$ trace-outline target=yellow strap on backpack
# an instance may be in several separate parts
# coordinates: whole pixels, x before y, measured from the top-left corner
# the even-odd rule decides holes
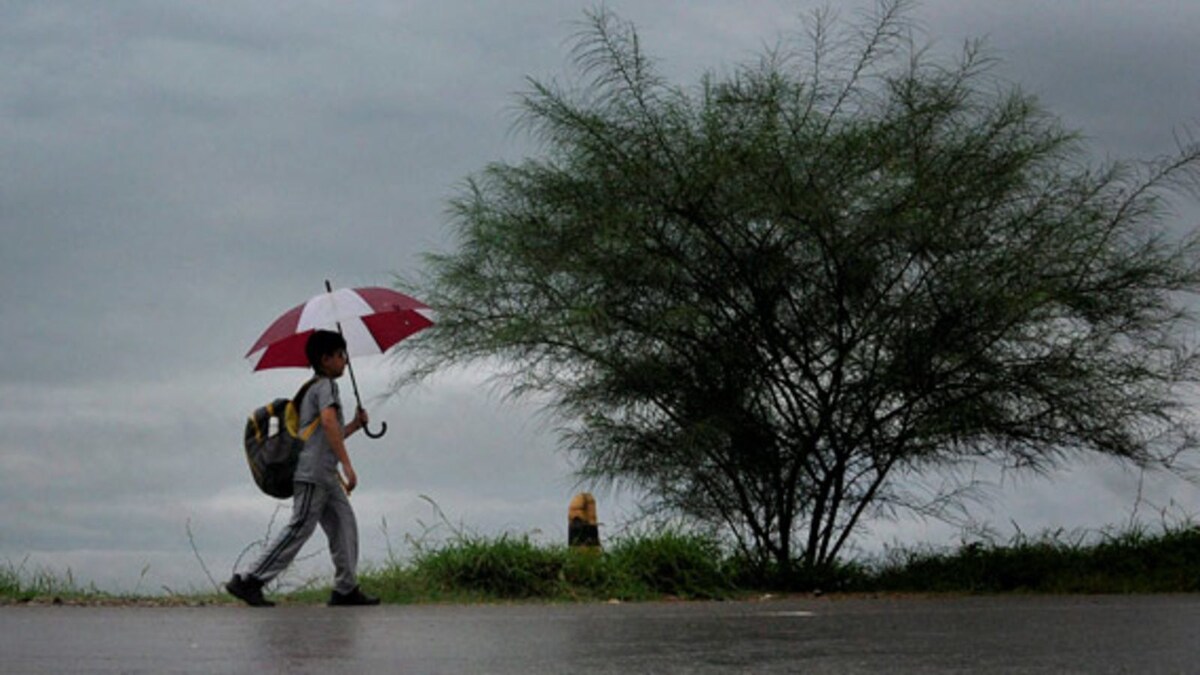
[[[300,390],[297,395],[293,400],[288,402],[285,413],[285,422],[290,433],[306,441],[314,434],[320,422],[320,414],[306,427],[301,431],[299,428],[299,405],[303,396],[311,385],[315,383],[319,378],[313,376]]]
[[[307,440],[316,430],[321,419],[318,417],[309,425],[305,428],[301,435],[302,440]]]
[[[299,413],[295,404],[289,401],[285,414],[285,422],[291,434],[307,441],[315,432],[320,422],[320,416],[317,417],[301,431],[299,427]]]
[[[297,430],[299,425],[299,415],[301,402],[308,389],[321,378],[314,376],[304,384],[298,392],[296,397],[288,404],[288,422],[293,430]],[[311,423],[301,432],[297,434],[301,439],[307,441],[315,432],[321,419],[319,410],[317,415]]]

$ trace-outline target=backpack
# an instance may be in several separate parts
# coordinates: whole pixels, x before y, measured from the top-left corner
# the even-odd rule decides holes
[[[292,497],[294,493],[293,480],[300,453],[306,441],[316,430],[320,421],[319,416],[303,430],[299,429],[299,408],[308,389],[318,378],[313,378],[304,384],[293,399],[278,398],[254,410],[246,423],[244,443],[246,458],[254,481],[263,492],[275,498],[284,499]]]

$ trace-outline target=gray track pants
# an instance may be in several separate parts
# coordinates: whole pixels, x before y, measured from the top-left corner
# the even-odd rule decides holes
[[[338,486],[296,481],[293,499],[293,511],[291,520],[251,568],[250,575],[265,582],[270,581],[287,568],[313,533],[319,522],[327,537],[329,549],[335,569],[334,591],[347,594],[357,586],[358,533],[355,515],[345,492]]]

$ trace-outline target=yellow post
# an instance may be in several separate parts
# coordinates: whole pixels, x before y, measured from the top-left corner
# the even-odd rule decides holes
[[[591,494],[584,492],[576,495],[570,502],[568,514],[568,542],[570,547],[600,547],[595,499]]]

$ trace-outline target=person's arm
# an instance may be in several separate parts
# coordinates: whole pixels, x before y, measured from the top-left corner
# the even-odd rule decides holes
[[[343,429],[338,419],[337,409],[331,405],[322,409],[320,415],[321,424],[329,444],[342,467],[346,492],[352,492],[357,483],[357,478],[345,446]]]

